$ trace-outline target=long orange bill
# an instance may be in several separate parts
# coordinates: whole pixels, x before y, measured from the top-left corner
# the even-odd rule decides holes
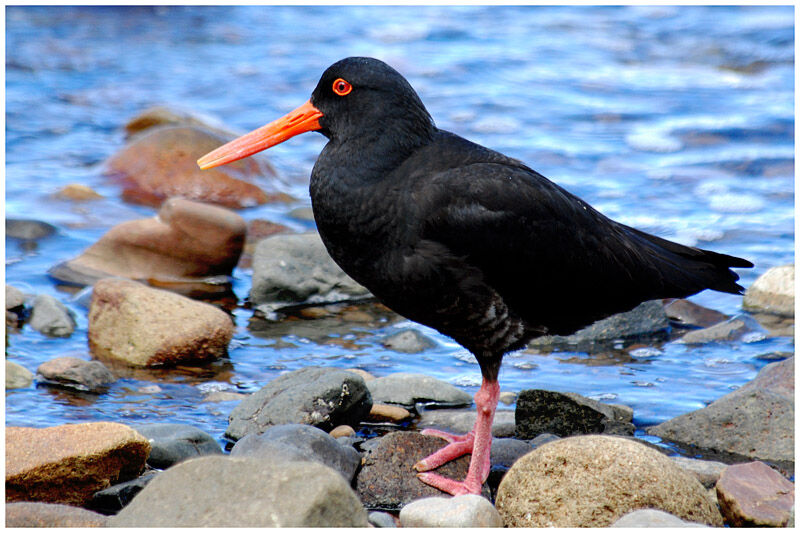
[[[226,164],[249,156],[278,144],[292,137],[304,132],[317,130],[321,128],[318,119],[324,115],[309,101],[286,115],[270,123],[240,137],[220,147],[198,159],[197,163],[201,169],[205,170]]]

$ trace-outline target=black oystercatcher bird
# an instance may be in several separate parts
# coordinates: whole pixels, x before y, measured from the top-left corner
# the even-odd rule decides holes
[[[197,163],[205,169],[235,161],[308,131],[318,131],[329,139],[312,169],[310,188],[313,212],[323,242],[339,266],[394,311],[452,337],[476,357],[482,371],[483,383],[475,398],[477,417],[473,430],[462,437],[428,429],[424,432],[442,437],[450,444],[415,465],[422,481],[452,494],[479,493],[490,469],[491,427],[499,395],[498,372],[504,353],[523,347],[532,337],[548,334],[568,334],[610,314],[628,310],[649,299],[685,297],[706,289],[738,294],[743,291],[730,267],[753,267],[746,260],[671,242],[614,221],[521,162],[437,128],[414,89],[396,70],[374,58],[351,57],[333,64],[323,74],[309,101],[284,117],[243,136],[202,157]],[[468,474],[462,483],[427,471],[467,453],[472,453]]]

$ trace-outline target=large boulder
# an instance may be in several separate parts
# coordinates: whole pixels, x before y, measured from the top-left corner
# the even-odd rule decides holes
[[[652,508],[667,512],[684,520],[722,526],[722,518],[702,486],[693,475],[682,470],[663,454],[633,440],[607,436],[581,436],[562,439],[544,444],[518,460],[509,470],[498,488],[496,506],[507,527],[606,527],[632,510]]]
[[[150,449],[147,439],[129,427],[118,423],[97,422],[81,424],[71,424],[46,428],[6,427],[6,501],[38,501],[79,505],[85,505],[90,501],[94,492],[106,488],[115,483],[136,477],[145,468],[145,461]]]
[[[318,367],[307,367],[279,376],[236,406],[230,414],[226,436],[236,441],[248,434],[262,432],[271,426],[283,424],[309,424],[328,432],[338,425],[357,426],[368,414],[372,405],[372,399],[363,379],[357,374],[343,370]]]
[[[183,462],[165,471],[149,483],[130,503],[108,522],[109,527],[367,527],[367,515],[350,486],[336,471],[320,464],[309,462],[294,462],[275,464],[268,460],[245,457],[208,456]]]
[[[98,357],[132,366],[148,367],[203,362],[214,360],[225,355],[234,330],[231,318],[223,311],[211,305],[193,300],[164,290],[154,289],[130,280],[109,278],[97,282],[94,287],[89,313],[88,337],[90,350]]]
[[[230,276],[239,259],[245,241],[246,225],[242,217],[230,210],[180,198],[172,198],[163,203],[156,217],[127,221],[113,227],[94,244],[77,257],[53,267],[49,273],[54,277],[64,282],[87,285],[108,276],[117,276],[140,280],[180,281],[195,280],[216,276]]]
[[[274,170],[261,163],[260,158],[247,158],[215,169],[201,170],[196,163],[197,159],[230,140],[202,127],[190,126],[163,126],[149,129],[135,138],[106,162],[106,173],[114,177],[123,184],[123,198],[131,202],[157,206],[170,196],[181,196],[189,199],[212,203],[232,208],[250,207],[281,199],[287,199],[285,195],[268,195],[257,185],[251,182],[261,178],[274,176]]]
[[[715,401],[707,407],[682,415],[648,429],[648,433],[671,441],[714,451],[730,453],[770,461],[794,463],[794,356],[783,361],[772,363],[763,368],[753,381]]]

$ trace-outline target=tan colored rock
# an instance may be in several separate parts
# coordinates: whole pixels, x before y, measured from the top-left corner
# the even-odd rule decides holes
[[[140,280],[183,281],[200,279],[218,275],[229,276],[239,260],[245,241],[246,225],[242,217],[230,210],[180,198],[172,198],[164,203],[156,217],[129,221],[115,226],[79,256],[52,269],[49,273],[61,280],[75,283],[90,284],[104,277],[117,276]]]
[[[662,510],[684,520],[722,526],[722,517],[705,494],[705,490],[693,475],[684,471],[665,455],[633,440],[617,437],[593,435],[566,438],[544,444],[519,459],[509,470],[498,488],[496,504],[506,527],[606,527],[632,510],[648,508]]]
[[[237,132],[230,129],[218,118],[189,109],[173,105],[157,105],[146,109],[135,116],[124,126],[128,138],[141,133],[145,130],[162,126],[194,126],[209,130],[222,136],[232,138],[240,136],[243,132]]]
[[[86,185],[72,183],[65,186],[55,193],[56,197],[61,199],[77,201],[89,201],[103,198],[104,197]]]
[[[387,404],[373,404],[368,417],[369,420],[375,422],[381,422],[385,421],[392,422],[399,422],[411,418],[412,414],[407,410],[401,407]]]
[[[14,502],[6,503],[6,528],[35,527],[39,528],[50,527],[105,527],[108,518],[101,514],[78,507],[60,504],[37,502]]]
[[[347,425],[340,425],[330,430],[329,435],[334,438],[346,437],[355,435],[355,431],[351,426]]]
[[[723,472],[716,486],[719,504],[727,524],[736,527],[784,527],[789,519],[794,500],[794,484],[761,461],[748,463],[728,466]]]
[[[349,368],[345,370],[355,373],[359,375],[366,381],[370,380],[375,379],[375,376],[368,372],[362,369],[356,368]],[[323,308],[315,308],[318,309],[325,309]],[[322,316],[327,316],[326,314]]]
[[[750,311],[765,312],[790,317],[794,317],[795,268],[792,264],[772,268],[762,275],[746,290],[743,300],[743,307]]]
[[[136,138],[106,162],[106,172],[123,183],[123,198],[128,201],[147,205],[158,206],[168,197],[177,196],[208,202],[232,208],[240,208],[258,205],[273,201],[285,201],[286,195],[268,195],[258,186],[248,180],[274,175],[274,171],[259,158],[250,157],[215,169],[201,170],[196,163],[197,159],[230,140],[203,128],[188,126],[164,126],[151,129]]]
[[[5,379],[6,389],[26,388],[32,384],[34,374],[18,363],[6,360],[5,371]]]
[[[80,505],[84,505],[90,501],[92,494],[113,484],[135,478],[143,469],[151,447],[147,439],[131,428],[122,424],[106,422],[71,424],[40,429],[25,427],[6,427],[6,501],[39,501]]]
[[[89,313],[88,339],[91,352],[99,358],[122,362],[132,366],[148,367],[210,361],[225,355],[234,331],[232,320],[225,312],[211,305],[193,300],[164,290],[154,289],[133,281],[114,278],[109,278],[97,282],[94,287]]]

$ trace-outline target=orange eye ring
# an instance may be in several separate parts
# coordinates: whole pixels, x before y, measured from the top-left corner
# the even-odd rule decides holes
[[[344,96],[350,93],[353,88],[351,84],[342,78],[338,78],[333,82],[332,89],[334,93],[340,96]]]

